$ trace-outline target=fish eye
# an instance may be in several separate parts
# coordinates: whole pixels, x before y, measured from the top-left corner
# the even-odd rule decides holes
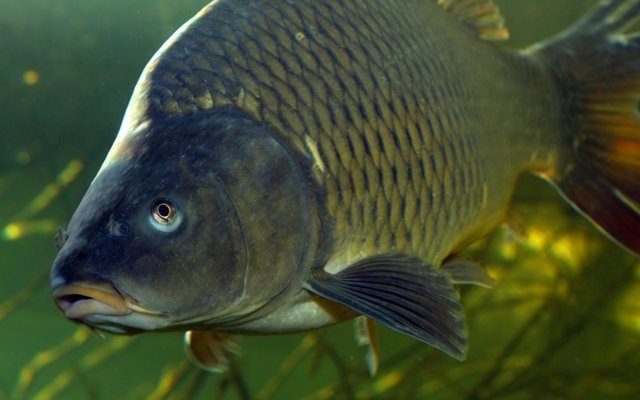
[[[178,227],[182,219],[179,211],[175,204],[171,201],[166,199],[159,199],[154,202],[150,211],[150,222],[153,227],[163,232],[172,232]]]

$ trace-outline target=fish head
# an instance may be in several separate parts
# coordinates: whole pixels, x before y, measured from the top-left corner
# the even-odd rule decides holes
[[[215,325],[244,318],[279,297],[297,276],[304,250],[305,210],[300,192],[302,186],[293,163],[282,146],[253,122],[241,117],[216,115],[203,121],[196,119],[157,122],[126,138],[126,144],[116,142],[110,154],[71,219],[58,255],[51,269],[51,284],[55,303],[69,319],[114,333],[135,333],[140,331],[192,327],[205,323]]]

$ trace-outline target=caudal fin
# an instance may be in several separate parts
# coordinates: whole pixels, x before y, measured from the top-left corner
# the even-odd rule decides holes
[[[554,179],[562,193],[584,214],[616,240],[634,252],[640,255],[640,34],[623,34],[625,30],[640,18],[640,0],[609,0],[602,2],[588,15],[572,27],[551,41],[533,50],[546,58],[552,68],[564,93],[570,134],[560,169]]]

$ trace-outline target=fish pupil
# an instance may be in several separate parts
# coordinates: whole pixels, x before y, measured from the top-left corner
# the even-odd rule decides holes
[[[153,213],[154,218],[157,222],[165,224],[170,223],[173,219],[175,215],[175,207],[170,203],[166,201],[163,201],[156,204],[154,208]]]

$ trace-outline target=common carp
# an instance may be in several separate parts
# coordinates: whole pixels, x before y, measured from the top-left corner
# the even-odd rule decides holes
[[[509,37],[500,10],[490,0],[218,0],[211,3],[178,30],[149,61],[137,83],[114,144],[66,229],[57,237],[60,250],[50,272],[54,301],[69,319],[105,331],[130,334],[155,330],[183,330],[191,358],[203,367],[216,370],[224,360],[225,345],[232,334],[270,334],[311,330],[356,317],[366,340],[374,320],[463,360],[468,339],[457,284],[490,285],[490,280],[476,264],[454,257],[460,250],[504,221],[517,178],[526,171],[546,178],[577,209],[613,239],[637,255],[640,248],[640,36],[623,33],[640,15],[640,0],[604,0],[577,24],[547,41],[520,51],[508,51],[491,42]]]

